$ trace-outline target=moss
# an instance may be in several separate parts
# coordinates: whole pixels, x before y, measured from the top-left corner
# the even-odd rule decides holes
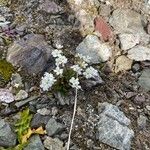
[[[2,77],[5,81],[9,81],[13,72],[14,72],[14,68],[11,63],[10,63],[5,60],[0,60],[0,76],[2,76]]]

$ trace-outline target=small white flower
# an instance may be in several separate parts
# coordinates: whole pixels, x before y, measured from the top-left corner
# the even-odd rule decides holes
[[[57,49],[53,51],[52,54],[53,57],[60,57],[62,53],[62,51],[61,50],[57,50]]]
[[[53,75],[53,74],[46,72],[44,75],[44,77],[42,77],[41,83],[40,87],[44,90],[42,91],[48,91],[49,88],[52,87],[52,86],[56,80],[55,79]]]
[[[57,49],[62,49],[63,48],[63,44],[62,46],[61,44],[57,42],[55,46],[56,46]]]
[[[65,56],[60,55],[58,58],[56,58],[55,62],[56,60],[56,66],[62,65],[63,67],[65,63],[66,64],[68,60],[67,59]]]
[[[79,67],[79,65],[75,65],[71,66],[71,67],[74,71],[78,73],[78,75],[81,75],[82,73],[82,69],[83,68]]]
[[[84,61],[82,61],[80,64],[82,68],[85,68],[89,65]]]
[[[72,77],[69,81],[71,85],[72,88],[81,89],[81,85],[80,87],[79,83],[80,85],[79,80],[80,79]]]
[[[92,67],[91,66],[87,68],[83,74],[87,79],[92,78],[96,76],[98,76],[98,71]]]
[[[57,66],[55,70],[53,71],[57,74],[55,75],[62,75],[63,71],[63,69],[61,69],[61,68]]]

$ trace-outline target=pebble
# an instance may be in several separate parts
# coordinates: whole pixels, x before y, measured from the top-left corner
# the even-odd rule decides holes
[[[144,116],[142,115],[141,114],[137,120],[138,125],[139,129],[144,129],[146,126],[147,118]]]
[[[38,113],[45,116],[45,115],[49,115],[51,111],[46,108],[41,108],[43,109],[38,109],[37,112]]]
[[[25,90],[21,90],[16,94],[15,99],[16,100],[22,100],[28,98],[28,94]]]
[[[44,147],[49,150],[65,150],[65,147],[63,146],[63,142],[58,139],[59,138],[54,138],[54,139],[50,137],[46,137],[46,139],[44,141]]]
[[[139,78],[138,82],[141,87],[146,91],[150,91],[150,69],[144,69],[142,72],[141,76]]]
[[[0,102],[9,103],[13,102],[15,100],[13,95],[8,89],[4,89],[0,88]]]
[[[127,50],[134,47],[135,45],[139,44],[140,40],[140,39],[139,35],[135,34],[123,33],[124,34],[119,34],[119,38],[121,45],[121,49],[123,50]]]
[[[121,71],[126,71],[131,69],[132,63],[133,61],[125,56],[126,55],[121,55],[123,56],[119,56],[116,60],[115,69],[115,73],[117,73]]]
[[[128,53],[127,57],[133,60],[138,61],[143,61],[150,60],[150,48],[143,46],[138,45],[138,46],[135,47],[129,50]]]
[[[51,136],[52,136],[64,130],[64,125],[63,125],[55,120],[56,119],[52,118],[47,122],[46,126],[46,130],[48,135]]]

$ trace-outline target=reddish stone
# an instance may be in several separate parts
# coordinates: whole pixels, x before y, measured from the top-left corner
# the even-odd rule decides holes
[[[94,21],[95,23],[95,31],[97,31],[101,34],[102,38],[101,36],[102,39],[101,40],[105,41],[109,41],[112,37],[113,39],[113,33],[110,27],[106,21],[101,17],[96,17]]]

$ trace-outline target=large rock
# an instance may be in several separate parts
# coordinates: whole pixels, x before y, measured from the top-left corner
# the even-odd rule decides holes
[[[141,33],[145,32],[142,25],[142,18],[140,14],[132,10],[128,9],[122,9],[121,8],[114,10],[114,11],[109,21],[110,23],[113,27],[117,33]]]
[[[140,36],[140,42],[144,44],[148,44],[150,40],[150,36],[147,34],[146,33],[143,26],[142,21],[142,16],[138,13],[134,11],[129,9],[124,9],[120,8],[115,10],[114,11],[109,21],[111,25],[116,30],[114,31],[118,34],[119,33],[130,33],[135,34]]]
[[[133,130],[129,129],[128,126],[130,124],[130,120],[124,115],[124,113],[119,110],[117,106],[110,104],[105,102],[99,105],[99,113],[98,132],[98,137],[99,141],[109,145],[117,149],[122,150],[130,150],[130,146],[131,140],[134,135],[134,134]]]
[[[41,140],[39,136],[40,135],[33,135],[29,140],[29,144],[23,149],[25,150],[45,150]]]
[[[8,49],[7,60],[15,66],[17,66],[21,67],[30,74],[36,74],[42,71],[46,66],[49,59],[51,55],[52,47],[48,46],[48,45],[44,39],[45,38],[41,35],[35,34],[31,34],[27,35],[23,38],[19,40],[14,42],[10,48]]]
[[[127,56],[131,59],[137,61],[143,61],[150,60],[150,48],[143,46],[137,45],[139,46],[137,46],[133,48],[128,51],[128,55]]]
[[[76,52],[82,54],[86,56],[90,56],[91,58],[91,63],[94,64],[107,61],[111,56],[112,54],[112,50],[110,46],[108,44],[104,43],[101,42],[96,35],[88,35],[78,46],[76,49]]]
[[[16,145],[17,136],[16,135],[8,123],[7,123],[2,119],[0,117],[0,146],[5,147],[11,147]]]
[[[150,69],[147,69],[143,70],[142,74],[139,78],[139,81],[138,82],[141,87],[146,91],[150,91]]]

